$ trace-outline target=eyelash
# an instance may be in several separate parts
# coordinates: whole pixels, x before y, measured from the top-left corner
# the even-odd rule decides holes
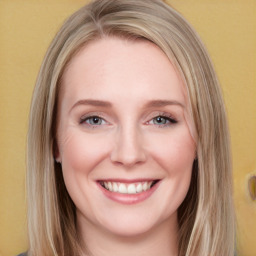
[[[92,116],[88,116],[82,117],[80,119],[79,124],[83,124],[86,123],[86,125],[91,126],[89,127],[95,128],[102,125],[102,122],[106,122],[107,123],[103,118],[98,115],[90,115]],[[161,124],[153,123],[153,125],[155,125],[160,128],[161,128],[173,125],[177,123],[178,121],[174,118],[168,114],[162,113],[157,115],[151,119],[149,120],[151,121],[146,122],[146,124],[150,124],[150,122],[154,122],[158,118],[164,119],[167,123]],[[86,122],[89,120],[94,118],[98,118],[96,119],[100,120],[100,124],[91,124]]]
[[[86,123],[86,126],[87,125],[93,127],[93,128],[101,125],[102,121],[103,122],[106,122],[103,118],[98,115],[90,115],[92,116],[88,116],[82,117],[80,118],[80,122],[78,123],[82,124]],[[99,124],[92,124],[88,123],[85,122],[91,119],[94,119],[92,118],[96,118],[101,121],[101,123]]]
[[[163,124],[158,124],[154,123],[157,127],[162,128],[174,125],[175,124],[179,122],[169,114],[162,113],[160,114],[159,114],[153,118],[149,121],[148,120],[147,124],[150,124],[151,120],[153,123],[155,119],[156,120],[158,118],[164,119],[167,123]]]

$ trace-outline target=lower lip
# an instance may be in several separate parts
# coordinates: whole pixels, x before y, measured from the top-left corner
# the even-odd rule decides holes
[[[132,194],[125,194],[114,192],[112,192],[104,188],[97,182],[97,184],[98,186],[106,197],[116,202],[123,204],[131,205],[134,204],[139,203],[147,199],[155,192],[159,185],[160,181],[158,181],[152,188],[146,191],[140,193]]]

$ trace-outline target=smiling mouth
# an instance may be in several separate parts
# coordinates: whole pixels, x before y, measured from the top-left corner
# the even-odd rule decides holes
[[[111,192],[123,194],[136,194],[144,192],[150,190],[153,186],[157,184],[159,180],[153,180],[149,181],[146,181],[130,183],[117,182],[111,181],[99,181],[99,184],[105,189]]]

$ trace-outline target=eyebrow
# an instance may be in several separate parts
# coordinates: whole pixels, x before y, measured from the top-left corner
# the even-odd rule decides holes
[[[110,102],[99,100],[87,99],[83,99],[78,101],[72,106],[72,107],[70,111],[76,107],[80,105],[88,105],[100,107],[105,107],[109,108],[113,106],[112,105]]]
[[[145,106],[146,108],[149,107],[147,108],[154,107],[164,107],[170,105],[177,105],[183,108],[185,108],[184,104],[181,103],[181,102],[174,100],[151,100],[153,101],[149,101]]]
[[[76,107],[80,105],[89,105],[98,107],[102,107],[111,108],[112,106],[111,102],[100,100],[87,99],[83,99],[78,101],[72,106],[72,107],[70,111]],[[146,103],[144,107],[147,108],[160,107],[164,107],[170,105],[177,105],[183,108],[185,108],[184,104],[181,103],[181,102],[174,100],[152,100],[147,103]]]

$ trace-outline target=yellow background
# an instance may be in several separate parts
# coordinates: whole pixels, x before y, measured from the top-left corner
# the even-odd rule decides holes
[[[25,146],[29,106],[34,83],[44,54],[51,40],[65,18],[86,2],[81,0],[0,0],[0,256],[11,256],[26,250],[27,246],[26,232],[25,187]],[[211,55],[221,82],[228,111],[232,142],[235,192],[235,200],[237,212],[239,256],[256,256],[256,200],[252,201],[249,196],[247,186],[248,177],[256,173],[256,0],[168,0],[171,4],[185,16],[194,26],[205,43]]]

